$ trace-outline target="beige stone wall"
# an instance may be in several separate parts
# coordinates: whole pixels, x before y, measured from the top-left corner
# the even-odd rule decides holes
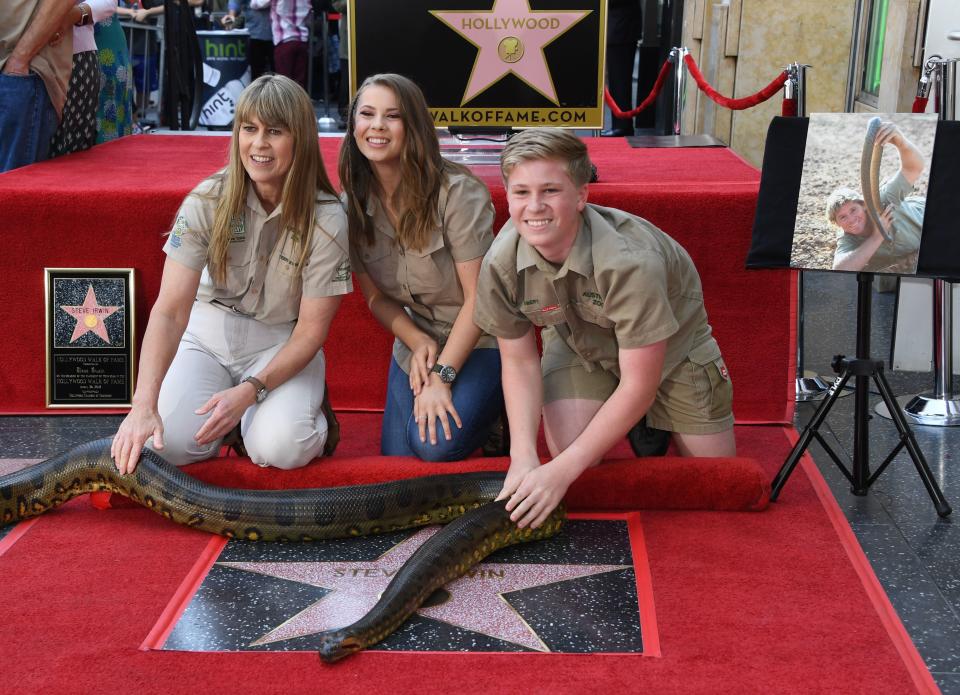
[[[854,6],[854,0],[732,0],[728,3],[711,0],[685,0],[683,39],[705,76],[723,94],[737,98],[753,94],[774,79],[789,62],[810,63],[807,84],[807,112],[842,112],[844,108]],[[779,95],[753,108],[732,113],[710,102],[689,79],[684,114],[684,133],[709,133],[730,144],[733,149],[757,166],[761,163],[766,130],[772,117],[780,114],[781,100]]]

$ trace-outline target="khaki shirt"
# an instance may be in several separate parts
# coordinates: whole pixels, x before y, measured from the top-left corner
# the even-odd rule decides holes
[[[448,170],[438,200],[440,225],[422,250],[400,247],[396,239],[396,232],[378,198],[371,195],[365,211],[373,221],[374,237],[373,245],[351,245],[351,264],[355,272],[369,274],[371,280],[384,295],[404,306],[416,326],[437,341],[441,350],[463,305],[465,297],[454,264],[482,257],[493,242],[492,226],[495,214],[489,191],[481,181],[468,173]],[[401,368],[408,374],[411,352],[398,338],[394,343],[393,356]],[[477,348],[496,348],[496,340],[488,335],[482,335],[477,344]]]
[[[57,46],[43,45],[30,62],[30,70],[42,79],[52,104],[60,119],[66,98],[68,85],[72,69],[73,45],[73,32],[68,28]],[[3,0],[0,15],[0,71],[31,23],[40,4],[40,0]]]
[[[661,379],[686,358],[704,364],[721,356],[707,320],[699,276],[688,254],[676,241],[645,220],[616,209],[587,205],[581,217],[581,225],[568,257],[558,269],[521,238],[511,221],[507,223],[497,236],[482,265],[474,320],[483,330],[502,338],[517,338],[526,334],[532,324],[543,327],[543,373],[561,365],[552,365],[550,342],[561,339],[578,355],[586,370],[604,369],[620,377],[618,350],[636,348],[667,340],[667,348]]]
[[[226,282],[222,285],[215,282],[207,267],[209,242],[211,238],[219,179],[214,175],[200,183],[183,202],[164,247],[167,256],[202,273],[196,300],[249,316],[270,325],[286,323],[297,320],[301,297],[318,298],[346,294],[352,290],[346,216],[336,197],[318,191],[311,250],[299,275],[296,271],[300,255],[300,244],[289,234],[280,234],[279,226],[281,205],[267,215],[253,188],[249,186],[243,218],[234,227],[227,254]]]
[[[893,205],[892,231],[893,241],[884,240],[864,267],[863,272],[877,272],[886,269],[919,249],[926,201],[924,197],[912,195],[914,188],[899,171],[893,178],[883,184],[880,189],[881,208]],[[839,229],[836,256],[840,256],[856,250],[865,240],[853,235],[847,234]]]

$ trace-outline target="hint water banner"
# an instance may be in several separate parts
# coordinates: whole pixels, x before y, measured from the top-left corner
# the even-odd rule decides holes
[[[199,121],[200,125],[215,128],[227,128],[232,125],[236,103],[240,93],[251,81],[247,55],[250,35],[244,29],[230,31],[198,31],[197,34],[204,60],[203,73],[202,108]]]

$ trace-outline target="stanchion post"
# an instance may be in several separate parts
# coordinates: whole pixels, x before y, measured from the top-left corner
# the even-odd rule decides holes
[[[685,47],[673,47],[669,55],[670,60],[674,63],[674,106],[673,135],[681,135],[686,79],[686,72],[685,68],[684,57],[689,54],[689,50]]]
[[[830,387],[829,383],[817,375],[806,377],[804,368],[804,272],[799,269],[797,277],[797,324],[795,402],[806,402],[819,400],[825,397]],[[794,99],[796,106],[796,117],[806,117],[805,95],[806,91],[806,69],[810,66],[794,62],[786,67],[788,77],[784,85],[784,99]]]
[[[950,426],[960,425],[960,400],[953,390],[952,345],[952,305],[953,283],[942,279],[935,279],[933,295],[933,343],[934,389],[932,393],[918,395],[909,400],[904,407],[904,412],[918,423],[923,425]],[[940,120],[955,120],[956,59],[930,59],[934,66],[938,90]]]

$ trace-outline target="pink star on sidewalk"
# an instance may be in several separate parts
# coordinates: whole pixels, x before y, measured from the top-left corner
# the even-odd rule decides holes
[[[61,305],[60,308],[75,319],[76,323],[70,342],[72,343],[87,332],[93,332],[108,344],[111,342],[109,338],[103,321],[118,310],[120,306],[102,306],[98,304],[92,285],[90,285],[82,305],[76,306]]]
[[[493,9],[462,12],[436,10],[431,13],[477,47],[479,51],[462,101],[463,105],[509,73],[513,74],[557,105],[558,99],[543,49],[549,44],[589,14],[592,10],[546,11],[531,11],[528,0],[495,0]]]
[[[391,579],[414,551],[441,527],[429,527],[419,531],[372,561],[300,562],[221,562],[220,565],[330,589],[330,593],[253,642],[252,647],[346,626],[356,621],[372,608]],[[440,605],[420,608],[417,614],[539,651],[550,651],[537,634],[507,602],[503,593],[624,569],[621,565],[512,564],[480,563],[465,575],[446,586],[451,598]]]

